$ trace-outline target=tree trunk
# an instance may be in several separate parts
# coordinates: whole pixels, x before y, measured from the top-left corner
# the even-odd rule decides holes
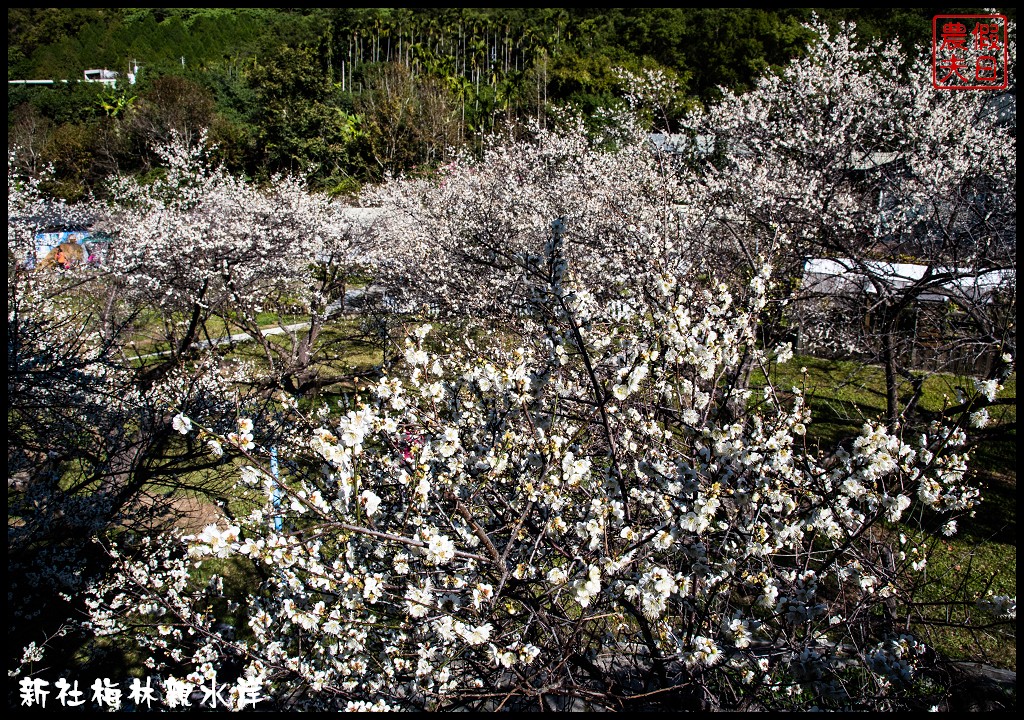
[[[887,321],[882,334],[882,358],[885,375],[886,393],[886,411],[887,423],[890,429],[894,428],[899,416],[898,384],[899,380],[894,335],[896,330],[892,321]]]

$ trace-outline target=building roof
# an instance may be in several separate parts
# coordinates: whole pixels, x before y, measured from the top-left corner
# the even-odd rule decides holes
[[[996,125],[1009,125],[1015,128],[1016,122],[1015,97],[1015,85],[1006,91],[992,95],[983,106],[979,119],[988,118]]]
[[[999,288],[1015,283],[1015,269],[1003,269],[978,272],[971,270],[918,264],[865,260],[855,262],[849,259],[810,258],[805,262],[803,272],[803,287],[805,291],[821,294],[843,294],[848,295],[860,293],[876,294],[876,288],[869,278],[878,280],[898,290],[922,282],[930,269],[933,275],[949,279],[927,283],[927,289],[918,298],[924,301],[945,302],[959,298],[972,301],[991,297],[992,293]]]
[[[693,138],[683,134],[649,133],[648,140],[657,151],[672,154],[678,154],[692,148],[700,156],[706,156],[714,152],[715,146],[715,138],[711,135],[699,135]]]

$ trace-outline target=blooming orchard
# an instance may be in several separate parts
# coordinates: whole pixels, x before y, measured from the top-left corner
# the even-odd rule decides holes
[[[666,691],[691,682],[717,694],[728,675],[757,695],[806,690],[840,704],[851,702],[845,683],[873,681],[900,686],[908,669],[889,672],[889,635],[883,631],[865,664],[862,633],[871,606],[889,597],[902,601],[909,578],[925,569],[913,540],[898,542],[892,556],[880,552],[881,535],[913,507],[960,514],[974,506],[978,493],[964,483],[963,435],[943,428],[908,440],[868,424],[850,450],[824,456],[801,447],[793,426],[811,421],[798,392],[765,391],[757,410],[741,420],[721,415],[707,358],[693,352],[693,327],[727,340],[746,333],[757,306],[724,309],[715,304],[686,324],[679,316],[680,286],[666,279],[661,305],[647,307],[648,320],[623,324],[598,311],[562,310],[563,321],[590,328],[581,345],[553,340],[487,360],[458,351],[439,355],[427,349],[428,329],[409,335],[405,377],[381,377],[353,409],[327,423],[294,413],[290,434],[276,448],[291,470],[280,480],[253,451],[240,480],[264,490],[265,502],[233,525],[212,526],[188,540],[188,556],[166,549],[160,563],[128,564],[97,597],[97,627],[113,631],[146,597],[170,632],[141,638],[158,658],[172,654],[200,628],[209,634],[216,621],[191,593],[188,566],[199,558],[247,559],[264,579],[248,601],[248,629],[226,637],[214,632],[192,652],[215,661],[236,654],[246,660],[244,674],[282,691],[304,687],[310,706],[376,701],[395,708],[485,707],[496,692],[525,702],[537,692],[588,698],[597,705],[615,705],[629,696],[628,681]],[[647,372],[621,400],[612,392],[624,355]],[[695,406],[702,416],[698,424],[685,422],[682,412]],[[730,349],[712,343],[710,350],[732,360]]]
[[[110,272],[122,281],[117,290],[118,304],[128,310],[146,307],[163,318],[164,336],[156,340],[175,356],[186,354],[205,338],[202,330],[215,317],[222,329],[241,328],[257,341],[269,366],[268,383],[302,392],[337,379],[319,377],[312,361],[333,302],[343,303],[348,276],[359,267],[361,233],[338,205],[319,195],[309,194],[295,178],[278,178],[268,187],[261,189],[232,176],[222,167],[210,165],[203,147],[190,147],[180,140],[160,149],[168,170],[157,182],[147,183],[128,177],[113,184],[102,225],[118,237],[118,251],[108,264]],[[270,318],[277,320],[283,332],[273,340],[260,331]]]
[[[908,709],[931,655],[908,631],[928,561],[927,521],[939,516],[948,534],[979,503],[979,491],[968,482],[967,414],[920,427],[869,420],[850,443],[829,451],[807,441],[813,418],[800,389],[773,385],[767,369],[793,355],[789,345],[763,347],[761,331],[785,237],[770,227],[739,273],[716,257],[704,208],[714,181],[664,163],[624,121],[611,148],[576,125],[493,147],[479,160],[461,158],[432,182],[393,181],[366,196],[384,210],[371,260],[379,280],[432,312],[430,321],[410,322],[400,355],[335,406],[317,406],[282,390],[267,398],[258,365],[221,369],[215,356],[157,384],[165,433],[232,474],[235,497],[221,519],[202,528],[150,537],[144,532],[103,534],[110,570],[88,588],[86,628],[94,637],[129,643],[167,683],[200,685],[213,679],[264,692],[270,704],[288,710],[709,709]],[[225,309],[258,304],[277,274],[296,271],[268,245],[267,267],[237,278],[232,262],[193,248],[205,270],[181,261],[183,282],[166,290],[197,308],[211,299],[200,278],[217,271]],[[286,183],[267,199],[240,185],[234,195],[257,208],[322,207]],[[247,205],[224,217],[225,248],[251,241]],[[132,227],[160,227],[167,203],[135,203]],[[1015,598],[977,598],[995,615],[1015,618]],[[138,287],[160,288],[145,276],[142,246],[129,242]],[[201,166],[192,164],[176,187],[191,188]],[[217,214],[208,214],[208,233],[222,232]],[[793,198],[817,215],[816,198]],[[472,320],[486,335],[459,334]]]
[[[1004,378],[1010,370],[1002,355],[1015,356],[1016,148],[1014,130],[995,113],[999,98],[984,92],[942,92],[932,89],[930,57],[906,58],[893,42],[860,45],[849,26],[832,32],[822,23],[811,27],[819,38],[811,52],[777,74],[766,74],[751,92],[741,95],[726,93],[722,102],[685,117],[679,156],[701,176],[701,211],[726,261],[746,268],[755,256],[774,255],[781,282],[795,282],[774,319],[797,325],[803,347],[844,355],[855,354],[879,363],[886,373],[887,421],[893,426],[921,396],[901,389],[916,368],[913,358],[960,356],[994,378]],[[843,269],[844,281],[812,285],[801,269],[809,258],[826,258]],[[920,268],[908,275],[907,262]]]

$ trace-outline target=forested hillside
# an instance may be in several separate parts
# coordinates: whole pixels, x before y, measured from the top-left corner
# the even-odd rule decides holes
[[[689,105],[719,98],[719,86],[743,92],[763,73],[776,70],[806,51],[807,33],[800,23],[816,12],[828,22],[855,19],[864,38],[889,38],[908,47],[930,43],[933,9],[853,9],[645,8],[639,9],[461,8],[14,8],[8,12],[8,80],[81,80],[84,69],[105,68],[121,74],[117,86],[78,82],[8,86],[8,145],[23,148],[18,160],[31,175],[52,164],[57,176],[51,189],[69,198],[80,197],[112,173],[145,173],[153,167],[152,148],[176,132],[192,138],[205,129],[230,168],[259,179],[281,171],[306,175],[318,189],[344,193],[390,173],[428,170],[445,162],[455,146],[478,147],[485,132],[529,118],[552,123],[554,109],[572,103],[588,113],[619,103],[623,91],[612,68],[664,70],[679,86],[685,99],[669,110],[668,122]],[[138,68],[134,85],[123,81]]]

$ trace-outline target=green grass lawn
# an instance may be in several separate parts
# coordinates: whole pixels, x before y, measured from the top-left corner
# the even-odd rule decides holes
[[[971,480],[981,489],[982,499],[973,516],[959,522],[957,534],[949,539],[938,532],[938,519],[919,541],[934,552],[919,594],[922,602],[959,598],[959,604],[919,607],[921,621],[911,628],[928,643],[950,657],[985,662],[1016,671],[1016,624],[992,626],[975,609],[973,599],[990,593],[1016,597],[1016,374],[1008,379],[996,399],[1012,399],[1010,404],[990,406],[990,430],[1005,429],[982,438],[972,451]],[[781,388],[800,387],[813,414],[807,435],[824,449],[856,434],[864,423],[885,417],[885,382],[881,368],[850,362],[797,356],[784,365],[773,368],[773,381]],[[973,390],[973,379],[934,373],[926,378],[920,406],[925,413],[936,413],[956,403],[957,387]],[[910,393],[909,384],[900,391]]]

